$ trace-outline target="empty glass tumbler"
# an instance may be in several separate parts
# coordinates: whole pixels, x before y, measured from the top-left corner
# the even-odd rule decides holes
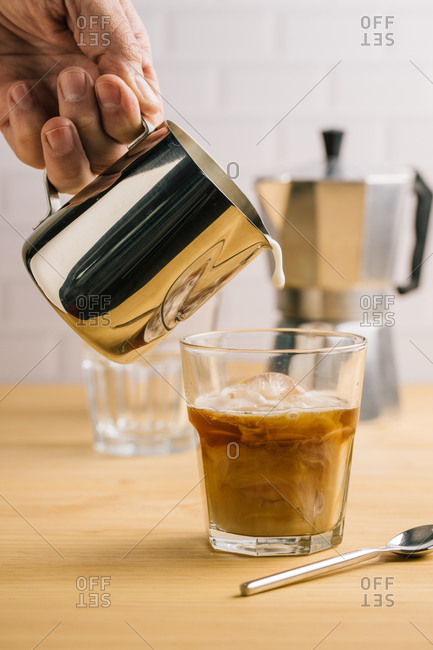
[[[176,330],[149,352],[137,354],[137,360],[129,364],[118,364],[105,358],[88,345],[83,346],[83,368],[94,435],[93,446],[98,451],[114,455],[124,456],[165,454],[183,451],[194,445],[194,430],[189,422],[184,394],[179,337],[214,327],[217,318],[219,301],[218,296],[213,298],[192,316],[177,326]]]
[[[188,421],[186,405],[183,396],[182,372],[177,339],[173,342],[164,342],[132,364],[122,365],[110,361],[87,346],[84,351],[83,368],[94,435],[94,448],[98,451],[110,454],[123,456],[165,454],[182,451],[191,447],[193,443],[192,428]]]

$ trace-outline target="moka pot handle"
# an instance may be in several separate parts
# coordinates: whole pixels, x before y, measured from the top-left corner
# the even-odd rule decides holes
[[[402,286],[398,286],[397,290],[400,294],[404,294],[415,289],[419,286],[421,271],[423,263],[423,258],[430,216],[433,193],[417,171],[413,189],[417,197],[417,205],[415,217],[415,233],[416,237],[414,249],[412,257],[411,271],[408,284]]]

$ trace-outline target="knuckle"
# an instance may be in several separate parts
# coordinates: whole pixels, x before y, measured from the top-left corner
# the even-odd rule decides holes
[[[81,112],[72,119],[72,120],[79,131],[87,131],[90,129],[94,129],[98,126],[96,114],[90,113]]]
[[[120,23],[113,31],[113,35],[115,36],[121,47],[122,55],[128,59],[132,59],[137,61],[141,61],[142,55],[142,50],[140,44],[132,37],[128,23]]]
[[[44,160],[42,156],[32,155],[27,152],[21,148],[15,150],[16,155],[20,161],[29,166],[33,167],[37,169],[44,169]]]
[[[42,169],[44,166],[44,160],[41,147],[40,149],[34,146],[29,146],[29,142],[26,138],[15,137],[13,149],[18,159],[25,164],[38,169]]]

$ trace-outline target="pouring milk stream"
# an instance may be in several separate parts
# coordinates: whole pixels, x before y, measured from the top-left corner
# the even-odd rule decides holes
[[[280,246],[277,241],[270,236],[266,234],[266,238],[270,244],[275,263],[274,270],[272,277],[272,284],[278,289],[283,289],[285,285],[285,277],[283,269],[282,251]]]

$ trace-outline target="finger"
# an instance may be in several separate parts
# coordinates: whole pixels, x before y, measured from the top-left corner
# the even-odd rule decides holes
[[[150,38],[144,25],[131,0],[120,0],[121,4],[130,24],[136,40],[139,44],[143,54],[142,69],[137,73],[142,76],[158,98],[159,103],[161,110],[161,119],[163,119],[162,110],[162,98],[156,72],[153,65]],[[156,124],[160,123],[156,120]]]
[[[131,0],[120,0],[122,6],[131,26],[136,40],[139,44],[144,55],[142,63],[142,73],[148,83],[159,98],[162,106],[162,98],[160,94],[159,84],[155,70],[153,66],[150,38],[144,25]]]
[[[107,5],[100,0],[79,0],[70,4],[68,24],[81,51],[97,65],[101,74],[112,73],[120,76],[135,93],[140,104],[141,111],[146,115],[157,114],[161,111],[161,102],[159,96],[152,88],[150,84],[157,79],[153,69],[150,52],[150,43],[143,26],[138,30],[132,26],[121,4],[117,2],[110,4],[110,14],[104,14],[103,8]],[[140,31],[140,40],[136,39],[134,32]],[[150,85],[146,80],[148,77]]]
[[[149,36],[145,27],[135,8],[130,0],[120,0],[120,3],[128,20],[134,36],[137,42],[146,56],[142,63],[152,64],[152,56]]]
[[[59,75],[58,84],[59,108],[61,116],[67,118],[73,122],[77,130],[92,171],[96,173],[100,173],[121,156],[125,151],[125,147],[114,140],[105,132],[101,122],[99,110],[91,77],[82,67],[71,67],[66,69]]]
[[[2,130],[9,144],[19,159],[23,162],[34,167],[44,168],[44,161],[40,137],[41,128],[49,116],[28,83],[21,81],[10,86],[7,96],[8,110]]]
[[[103,75],[96,80],[95,89],[98,100],[102,123],[105,131],[109,136],[119,142],[127,144],[131,142],[140,135],[143,130],[139,103],[135,95],[122,79],[114,75]]]
[[[48,177],[59,192],[71,194],[75,194],[91,181],[95,177],[90,168],[90,164],[84,150],[76,128],[71,121],[63,117],[55,117],[48,120],[43,126],[41,136],[42,148]]]
[[[134,92],[139,102],[141,112],[145,115],[155,118],[152,122],[158,123],[156,116],[162,112],[162,101],[157,88],[156,75],[152,74],[147,77],[145,71],[154,70],[149,66],[142,66],[134,62],[129,61],[125,63],[116,57],[113,59],[112,54],[108,52],[99,60],[98,67],[101,74],[114,74],[120,77]]]

